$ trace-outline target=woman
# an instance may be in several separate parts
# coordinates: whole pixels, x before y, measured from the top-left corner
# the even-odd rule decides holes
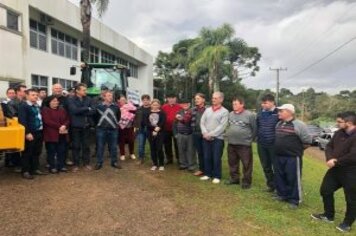
[[[151,154],[151,158],[153,163],[151,170],[154,171],[159,167],[159,170],[162,171],[164,170],[164,160],[163,147],[164,135],[163,130],[166,118],[165,113],[160,110],[161,105],[159,99],[153,99],[151,103],[151,110],[147,118],[146,122],[146,126],[148,130],[148,138],[150,145]]]
[[[52,95],[48,98],[49,106],[42,109],[43,129],[44,139],[47,151],[47,156],[49,167],[50,173],[54,174],[59,172],[68,172],[64,165],[65,152],[69,125],[70,121],[67,112],[61,107],[59,107],[59,101],[57,97]]]
[[[129,147],[129,151],[131,159],[136,159],[136,157],[134,153],[134,147],[135,137],[133,123],[135,117],[135,113],[137,108],[131,103],[127,101],[125,96],[121,96],[118,100],[118,105],[120,108],[121,114],[121,118],[119,122],[119,143],[120,155],[120,160],[124,161],[125,159],[125,144],[127,143]]]

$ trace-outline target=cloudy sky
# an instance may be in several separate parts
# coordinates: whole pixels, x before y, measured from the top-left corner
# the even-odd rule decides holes
[[[323,0],[169,0],[132,0],[128,1],[118,0],[111,0],[109,8],[101,20],[110,27],[126,36],[150,53],[155,56],[159,50],[164,51],[169,51],[172,45],[182,39],[196,36],[202,26],[216,27],[226,22],[231,24],[235,28],[236,36],[244,39],[249,45],[258,47],[263,56],[260,62],[261,70],[256,77],[244,78],[243,83],[252,88],[275,88],[275,72],[270,71],[269,67],[288,67],[287,71],[281,72],[281,87],[286,87],[296,92],[313,86],[317,91],[323,91],[334,93],[344,89],[356,89],[356,39],[323,61],[297,76],[292,76],[325,56],[341,45],[356,37],[356,1],[352,0],[339,1]]]

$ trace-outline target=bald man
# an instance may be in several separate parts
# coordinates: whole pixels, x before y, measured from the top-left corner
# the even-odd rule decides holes
[[[58,99],[61,107],[63,107],[68,113],[68,104],[67,100],[68,100],[66,96],[64,96],[63,92],[63,88],[61,84],[57,83],[52,85],[52,94],[50,95],[54,95],[57,96]],[[49,102],[47,97],[46,100],[45,98],[42,104],[42,108],[44,106],[48,107],[49,106]]]

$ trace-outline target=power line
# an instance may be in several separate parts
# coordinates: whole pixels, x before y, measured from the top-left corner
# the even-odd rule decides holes
[[[342,44],[336,48],[332,51],[330,52],[320,59],[314,62],[298,72],[291,76],[286,79],[290,79],[295,77],[310,69],[311,68],[320,63],[338,51],[356,39],[356,37],[354,37],[352,38],[346,42]]]

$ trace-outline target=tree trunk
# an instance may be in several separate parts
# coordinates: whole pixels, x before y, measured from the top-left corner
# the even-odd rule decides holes
[[[90,42],[90,37],[91,39],[90,32],[91,18],[92,8],[90,0],[81,0],[80,3],[80,7],[81,21],[83,29],[83,37],[82,42],[83,40],[82,57],[82,61],[86,63],[89,62]]]
[[[213,76],[212,74],[213,78],[213,91],[215,92],[219,92],[220,90],[220,86],[218,77],[219,75],[218,66],[216,63],[213,68],[213,74],[212,72]]]

